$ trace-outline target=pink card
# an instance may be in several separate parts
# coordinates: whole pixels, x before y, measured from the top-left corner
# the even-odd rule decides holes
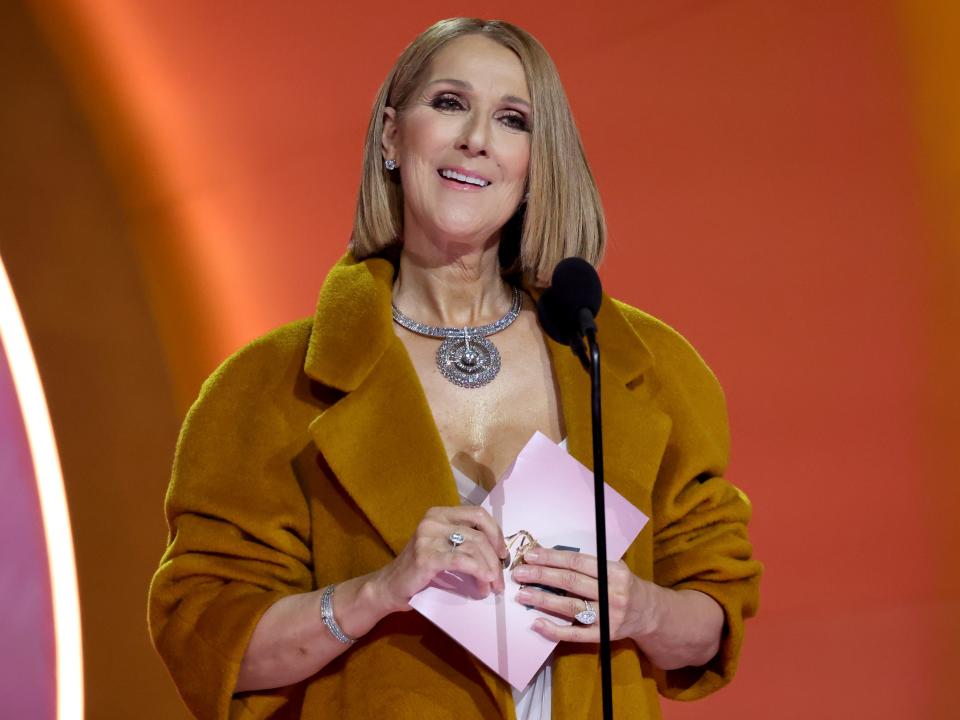
[[[563,449],[538,431],[521,451],[504,476],[482,504],[508,536],[520,530],[527,530],[544,547],[567,546],[592,555],[596,554],[593,474]],[[410,605],[438,626],[518,690],[524,689],[547,659],[557,643],[547,640],[531,628],[537,617],[557,618],[523,606],[515,598],[520,586],[504,571],[505,593],[480,599],[473,598],[473,579],[447,572],[437,576],[433,583],[411,599]],[[609,559],[620,559],[649,519],[607,484],[605,488],[607,550]]]

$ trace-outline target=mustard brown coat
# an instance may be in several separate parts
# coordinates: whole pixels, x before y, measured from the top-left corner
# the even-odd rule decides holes
[[[206,381],[183,426],[166,501],[169,543],[149,592],[149,625],[153,641],[188,707],[200,720],[282,718],[391,718],[396,720],[514,718],[510,687],[415,611],[391,615],[315,676],[292,687],[234,694],[239,665],[260,615],[280,598],[371,572],[390,562],[408,541],[426,508],[460,504],[449,462],[414,367],[392,326],[390,306],[394,266],[382,257],[358,262],[348,255],[332,269],[322,288],[315,317],[279,328],[235,353]],[[744,495],[724,479],[729,443],[724,396],[715,378],[694,350],[674,331],[642,312],[605,296],[597,320],[602,347],[605,469],[607,482],[652,518],[623,558],[637,575],[667,587],[696,589],[712,596],[724,609],[726,621],[720,653],[704,667],[664,672],[652,666],[630,639],[613,643],[614,700],[618,718],[659,718],[658,695],[692,700],[720,688],[732,678],[742,642],[744,618],[756,612],[760,571],[745,530],[751,509]],[[597,646],[562,642],[554,652],[553,720],[579,720],[601,716]],[[588,378],[569,349],[548,341],[571,454],[587,466],[592,464]]]

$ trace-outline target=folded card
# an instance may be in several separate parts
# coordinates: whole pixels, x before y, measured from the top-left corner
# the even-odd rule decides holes
[[[526,530],[541,546],[575,548],[584,553],[596,555],[596,544],[593,474],[564,450],[538,431],[530,440],[482,505],[493,517],[507,536]],[[558,619],[521,604],[515,598],[520,586],[504,570],[505,592],[477,599],[473,579],[449,572],[440,574],[432,584],[411,599],[411,606],[434,623],[518,690],[524,689],[547,659],[557,643],[548,640],[532,629],[533,621],[540,616]],[[647,517],[607,484],[605,488],[606,535],[608,559],[619,560],[647,522]]]

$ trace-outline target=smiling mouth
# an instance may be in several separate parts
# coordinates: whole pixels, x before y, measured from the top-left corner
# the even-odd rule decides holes
[[[449,169],[441,169],[437,172],[442,178],[464,184],[482,188],[489,186],[491,182],[482,178],[463,174]]]

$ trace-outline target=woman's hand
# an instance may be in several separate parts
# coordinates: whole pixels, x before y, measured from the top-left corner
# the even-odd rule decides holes
[[[377,572],[339,582],[332,596],[333,614],[342,630],[350,637],[361,638],[384,617],[393,612],[409,610],[409,599],[429,584],[437,574],[447,570],[474,577],[479,591],[486,595],[492,590],[503,591],[503,567],[500,558],[508,555],[503,537],[493,518],[480,507],[435,507],[427,511],[413,536],[397,558]],[[321,621],[320,602],[322,590],[283,597],[266,610],[256,627],[242,661],[236,687],[237,692],[287,686],[313,675],[349,647],[336,640]],[[455,548],[448,537],[455,531],[464,535],[464,542]]]
[[[571,626],[560,625],[541,618],[534,623],[534,629],[547,638],[556,641],[599,642],[599,622],[588,625],[577,624],[574,616],[586,608],[584,600],[589,600],[594,611],[599,612],[597,601],[599,597],[597,557],[588,554],[538,547],[524,553],[524,562],[513,571],[513,579],[527,587],[521,590],[517,599],[524,604],[575,621]],[[609,619],[611,639],[634,638],[650,633],[655,625],[658,586],[636,577],[622,561],[607,564],[608,583]],[[566,591],[567,596],[558,595],[531,587],[530,584],[544,585]]]
[[[663,670],[702,665],[710,661],[718,652],[725,622],[724,610],[711,596],[695,590],[664,588],[635,576],[622,561],[608,563],[609,620],[611,639],[632,638],[646,657]],[[599,622],[584,626],[575,622],[576,614],[586,609],[584,600],[590,600],[595,613],[600,611],[594,602],[598,599],[597,560],[594,556],[575,552],[536,548],[524,553],[525,563],[514,569],[513,578],[523,584],[533,583],[565,590],[570,596],[560,596],[530,587],[522,589],[517,600],[542,610],[574,621],[570,627],[540,618],[534,622],[534,629],[550,640],[599,643]]]
[[[502,559],[508,555],[501,530],[487,511],[475,506],[435,507],[427,511],[413,535],[398,557],[376,574],[375,581],[387,613],[409,610],[409,601],[412,596],[427,586],[440,572],[449,571],[474,578],[479,594],[485,598],[491,591],[502,592],[504,588]],[[449,538],[456,531],[464,536],[464,542],[455,548]]]

